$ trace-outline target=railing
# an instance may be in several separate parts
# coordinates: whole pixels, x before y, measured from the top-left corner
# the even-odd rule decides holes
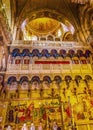
[[[21,46],[21,45],[24,46],[30,46],[28,45],[33,46],[38,46],[42,47],[47,46],[59,46],[70,47],[77,46],[80,44],[77,42],[70,42],[66,41],[68,42],[64,41],[40,41],[42,40],[34,41],[27,41],[19,40],[15,40],[14,42],[13,40],[12,46],[18,46],[16,45]]]
[[[38,45],[38,48],[46,48],[44,47],[51,48],[60,48],[60,47],[64,49],[67,48],[73,48],[71,47],[75,48],[79,48],[78,49],[82,47],[85,49],[90,49],[90,46],[89,45],[85,46],[82,45],[77,42],[73,41],[72,42],[70,41],[43,41],[39,40],[35,41],[28,41],[20,40],[16,40],[12,42],[12,44],[7,45],[12,47],[11,48],[11,49],[17,47],[18,47],[22,48],[27,47],[31,48],[29,47],[33,48],[31,47],[35,48],[34,47],[36,48]]]
[[[17,64],[19,65],[13,64],[8,64],[7,67],[7,72],[5,73],[20,73],[18,74],[24,73],[28,73],[32,74],[33,73],[38,73],[36,74],[41,73],[92,73],[92,71],[91,64],[75,64],[69,63],[71,64],[58,64],[56,65],[52,64],[54,65],[50,64],[46,65],[47,64],[37,64],[39,65],[33,64],[27,64],[29,65],[23,64]]]

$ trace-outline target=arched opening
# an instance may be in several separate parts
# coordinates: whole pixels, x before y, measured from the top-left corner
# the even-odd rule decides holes
[[[21,29],[23,33],[23,39],[26,40],[30,40],[34,41],[40,39],[41,41],[43,36],[45,40],[46,39],[50,41],[52,41],[56,40],[56,36],[58,40],[69,41],[67,40],[71,41],[74,41],[74,36],[75,30],[73,26],[68,20],[64,20],[63,23],[61,22],[60,21],[57,17],[56,19],[52,14],[52,16],[51,18],[49,14],[46,18],[45,14],[43,17],[35,17],[34,19],[28,18],[30,19],[25,19],[21,25]],[[69,36],[70,34],[70,38],[66,38],[69,37],[68,34]]]
[[[13,82],[17,81],[16,77],[15,76],[11,76],[10,78],[9,76],[7,83],[10,84]]]
[[[28,79],[28,77],[26,76],[24,76],[20,78],[20,84],[22,84],[25,80],[25,82],[29,82]]]
[[[54,78],[54,82],[55,80],[58,84],[61,83],[62,79],[60,76],[55,76]]]

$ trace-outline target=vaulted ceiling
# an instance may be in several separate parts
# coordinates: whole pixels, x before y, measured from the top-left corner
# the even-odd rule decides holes
[[[76,23],[79,23],[78,14],[78,5],[76,4],[71,4],[70,0],[39,0],[41,1],[37,0],[14,0],[14,8],[12,5],[13,10],[15,7],[15,11],[17,11],[13,13],[15,13],[15,22],[16,20],[19,24],[20,23],[25,19],[27,18],[34,19],[38,17],[45,17],[43,16],[53,17],[58,20],[60,21],[64,21],[65,19],[69,19],[70,22],[76,26],[77,26]]]
[[[91,29],[93,25],[93,6],[88,3],[84,5],[77,4],[75,3],[71,3],[71,0],[10,0],[10,11],[11,15],[7,15],[9,20],[11,20],[11,25],[10,27],[13,32],[13,30],[16,25],[19,29],[22,23],[25,19],[29,19],[29,21],[33,20],[33,19],[45,17],[53,18],[65,24],[66,24],[66,20],[67,20],[73,25],[75,29],[77,34],[80,41],[85,43],[86,42]],[[2,0],[2,2],[6,4],[6,8],[8,8],[9,10],[9,3],[7,4],[6,0]],[[8,10],[8,12],[6,14],[10,12]]]

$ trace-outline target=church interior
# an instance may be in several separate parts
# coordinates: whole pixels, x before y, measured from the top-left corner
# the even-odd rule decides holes
[[[93,0],[0,0],[0,130],[65,130],[93,130]]]

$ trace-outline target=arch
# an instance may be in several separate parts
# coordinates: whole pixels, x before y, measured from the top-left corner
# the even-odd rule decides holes
[[[68,82],[72,80],[72,77],[68,75],[66,76],[65,77],[65,81],[69,81]]]
[[[25,57],[23,56],[29,56],[30,52],[29,49],[23,49],[22,54],[21,52],[21,56]]]
[[[77,24],[74,18],[73,22],[70,17],[69,19],[69,16],[68,16],[63,13],[61,13],[57,10],[49,9],[45,8],[47,9],[43,8],[45,9],[39,9],[38,11],[36,10],[31,10],[31,13],[28,14],[28,22],[35,19],[39,18],[46,17],[52,18],[59,21],[60,22],[64,23],[65,25],[66,21],[68,21],[75,27],[73,28],[78,28]],[[24,10],[23,10],[17,22],[17,25],[20,26],[21,26],[22,22],[27,19],[27,15],[22,15],[24,14]]]
[[[40,37],[41,42],[42,41],[46,41],[46,37],[42,36],[44,37]]]
[[[70,57],[73,57],[75,55],[75,51],[73,49],[69,49],[71,50],[68,50],[68,53]]]
[[[33,49],[32,52],[32,56],[37,56],[38,58],[39,54],[39,50],[37,49]]]
[[[16,48],[12,51],[12,55],[13,57],[20,56],[20,50],[17,48]]]
[[[61,83],[62,79],[60,76],[56,75],[54,78],[54,81],[58,82],[56,83]]]
[[[47,36],[47,40],[52,41],[54,41],[54,36],[50,34],[48,35]]]
[[[57,57],[58,55],[58,53],[56,49],[52,49],[50,53],[52,55],[50,56]]]
[[[47,49],[43,49],[41,53],[43,55],[41,56],[50,57],[50,55]]]
[[[85,58],[90,57],[91,51],[89,50],[85,50],[85,57],[87,57]]]
[[[11,51],[13,52],[19,52],[21,51],[17,48],[16,48]]]
[[[63,57],[63,58],[66,57],[66,50],[62,49],[59,51],[59,55]]]
[[[36,81],[39,83],[40,83],[40,79],[39,76],[33,76],[31,80],[31,84],[32,83]]]
[[[48,76],[44,76],[43,79],[43,81],[48,81],[48,83],[51,83],[51,78]]]
[[[66,32],[63,36],[62,42],[63,41],[74,41],[74,37],[72,33],[71,35],[71,32],[67,31],[69,32]]]
[[[75,77],[75,81],[78,87],[79,87],[79,84],[82,79],[83,78],[79,75],[76,75]]]
[[[79,81],[83,79],[82,78],[80,75],[76,75],[75,78],[75,80]]]
[[[55,37],[55,41],[61,41],[62,40],[61,37]]]
[[[75,29],[76,30],[78,31],[78,26],[80,26],[77,21],[75,17],[74,19],[72,18],[71,20],[71,16],[73,15],[68,15],[69,13],[67,15],[66,11],[64,15],[64,11],[62,12],[60,12],[57,8],[53,7],[55,8],[49,8],[51,9],[44,7],[46,8],[41,7],[43,8],[33,8],[33,10],[30,6],[29,11],[28,15],[27,16],[24,12],[26,11],[24,9],[26,8],[23,9],[18,19],[16,25],[17,23],[18,29],[20,27],[24,20],[25,22],[26,18],[28,22],[35,19],[39,18],[46,17],[52,18],[59,21],[60,22],[61,22],[66,25],[68,24],[66,24],[67,22],[65,21],[69,21],[69,23],[71,23]],[[49,0],[48,3],[49,5]],[[63,2],[62,3],[63,5]]]
[[[10,84],[13,82],[17,82],[17,80],[15,76],[11,76],[10,78],[9,76],[7,83]]]
[[[81,22],[83,26],[82,26],[83,32],[86,37],[86,38],[88,40],[87,43],[89,43],[90,45],[91,39],[89,40],[89,36],[91,36],[91,34],[93,31],[90,30],[93,30],[92,28],[92,16],[93,16],[93,13],[92,12],[93,12],[93,9],[91,5],[89,9],[88,6],[84,7],[82,11],[82,15],[83,16],[81,20]],[[88,31],[86,31],[88,27],[89,29]],[[90,32],[88,33],[88,32]],[[90,34],[89,34],[90,33]]]
[[[77,50],[77,54],[79,58],[80,57],[83,55],[83,51],[81,50]]]
[[[26,76],[22,76],[20,79],[20,83],[21,85],[24,81],[28,82],[28,77]]]
[[[85,75],[85,80],[92,80],[92,77],[89,75]]]

